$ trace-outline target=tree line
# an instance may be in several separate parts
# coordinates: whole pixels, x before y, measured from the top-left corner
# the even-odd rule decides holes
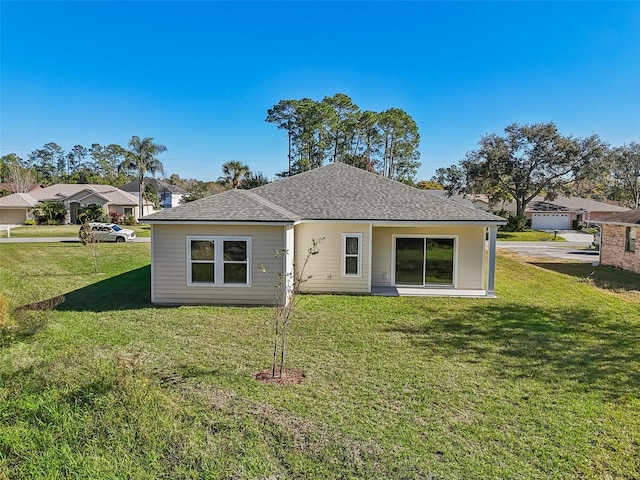
[[[67,152],[55,142],[49,142],[42,147],[34,150],[24,159],[13,152],[0,158],[0,179],[6,182],[11,175],[11,166],[17,166],[32,173],[34,182],[46,185],[58,183],[83,183],[119,185],[129,181],[128,172],[120,167],[127,157],[128,150],[120,145],[116,144],[102,145],[94,143],[89,147],[77,145]]]
[[[318,102],[306,98],[299,100],[282,100],[267,112],[266,121],[285,131],[288,139],[288,169],[276,175],[281,178],[320,166],[326,162],[344,162],[420,188],[445,188],[449,193],[486,194],[493,205],[503,201],[515,201],[518,215],[523,215],[527,204],[535,197],[541,195],[551,199],[560,194],[578,196],[603,201],[614,201],[632,208],[640,208],[640,142],[611,147],[596,134],[581,138],[561,134],[554,123],[512,124],[505,128],[503,134],[492,133],[481,137],[477,147],[456,164],[438,170],[430,181],[413,182],[419,163],[419,136],[417,126],[407,113],[395,107],[380,113],[360,110],[347,95],[337,93]],[[53,141],[31,152],[25,161],[13,152],[0,158],[0,182],[14,183],[14,191],[28,192],[32,183],[93,183],[120,186],[132,179],[138,179],[140,198],[144,197],[145,187],[143,180],[146,174],[164,174],[163,166],[157,156],[167,150],[165,146],[155,143],[153,139],[134,136],[128,141],[128,149],[114,143],[104,146],[94,143],[89,149],[77,144],[67,153]],[[174,173],[164,179],[166,183],[184,188],[187,192],[184,203],[230,188],[253,188],[270,182],[262,172],[252,172],[249,166],[237,161],[229,161],[222,165],[222,176],[215,182],[185,179]]]
[[[288,144],[288,169],[278,174],[281,178],[321,166],[327,162],[341,162],[359,167],[399,181],[412,182],[420,166],[418,149],[420,138],[417,125],[411,116],[400,108],[391,108],[382,112],[362,110],[345,94],[337,93],[331,97],[327,96],[320,101],[304,98],[297,100],[281,100],[267,111],[266,121],[286,133]]]
[[[121,186],[133,180],[138,181],[139,206],[142,213],[142,204],[145,199],[159,205],[157,194],[151,185],[147,185],[144,180],[147,175],[164,174],[164,166],[157,156],[168,150],[164,145],[154,142],[154,138],[133,136],[127,144],[128,148],[115,144],[105,146],[95,143],[89,148],[76,144],[67,154],[58,144],[51,142],[31,152],[26,161],[13,152],[0,158],[0,183],[9,183],[13,192],[29,192],[33,186],[41,184],[46,186],[58,183],[87,184],[102,184]],[[265,184],[269,181],[262,172],[252,172],[248,166],[240,162],[231,160],[222,165],[222,175],[214,182],[207,182],[194,179],[183,179],[175,173],[163,179],[166,184],[179,186],[188,192],[183,199],[184,203],[232,188],[252,188]],[[0,196],[11,193],[11,191],[0,191]]]
[[[602,201],[615,201],[630,208],[640,208],[640,144],[635,142],[621,146],[612,146],[601,140],[597,134],[582,138],[560,134],[554,122],[522,125],[515,123],[505,128],[502,135],[494,133],[480,137],[478,149],[468,152],[464,158],[452,166],[438,169],[432,180],[441,184],[451,194],[486,194],[491,205],[504,201],[515,201],[517,209],[516,216],[523,216],[527,205],[539,194],[552,201],[557,195],[572,195]]]

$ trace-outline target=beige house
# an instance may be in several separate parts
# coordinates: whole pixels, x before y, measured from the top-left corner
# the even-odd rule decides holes
[[[116,212],[125,217],[131,215],[138,218],[138,198],[117,188],[108,185],[86,184],[57,184],[26,193],[17,193],[0,198],[0,224],[23,224],[26,220],[33,219],[33,210],[40,201],[58,201],[63,203],[67,210],[64,223],[78,223],[78,211],[83,207],[93,204],[101,205],[106,215],[112,212]]]
[[[609,265],[640,274],[640,245],[638,245],[638,239],[640,236],[640,209],[636,209],[621,213],[614,214],[599,222],[601,226],[600,262],[604,265]]]
[[[576,224],[582,226],[592,223],[597,223],[611,214],[628,211],[628,208],[584,198],[579,197],[558,195],[554,200],[547,199],[543,196],[536,196],[528,203],[525,209],[525,216],[530,220],[532,228],[538,230],[565,230],[574,229]],[[502,210],[515,214],[516,206],[514,202],[504,202],[494,205],[490,205],[487,195],[470,195],[468,197],[476,207],[488,211],[498,211]]]
[[[144,217],[143,221],[152,225],[152,257],[151,288],[152,302],[160,304],[273,304],[274,289],[271,277],[261,269],[262,264],[270,274],[285,273],[290,279],[296,265],[301,265],[313,240],[320,238],[319,253],[311,257],[304,275],[312,276],[304,286],[306,292],[387,295],[414,295],[494,297],[496,227],[505,223],[504,219],[459,203],[341,163],[335,163],[250,190],[231,190]]]

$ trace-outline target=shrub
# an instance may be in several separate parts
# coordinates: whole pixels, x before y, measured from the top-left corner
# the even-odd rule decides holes
[[[114,211],[110,211],[109,214],[109,219],[111,223],[113,223],[120,224],[122,221],[122,215],[118,212]]]
[[[86,221],[93,222],[107,222],[108,220],[101,205],[97,204],[90,204],[78,210],[78,219],[82,222]]]
[[[36,223],[34,219],[27,219],[24,221],[24,225],[30,225],[32,226]]]
[[[33,213],[39,224],[56,224],[63,220],[67,211],[66,208],[62,202],[45,200],[38,203],[34,209]]]
[[[507,232],[521,232],[527,230],[530,226],[530,221],[523,215],[514,215],[510,212],[503,210],[494,213],[499,216],[506,219],[507,223],[505,226],[499,227],[499,230]]]
[[[512,232],[519,232],[524,231],[527,227],[527,218],[523,215],[510,215],[507,219],[507,224],[504,229],[505,231]]]
[[[122,220],[122,224],[129,226],[133,226],[138,224],[137,220],[136,219],[133,215],[128,215]]]

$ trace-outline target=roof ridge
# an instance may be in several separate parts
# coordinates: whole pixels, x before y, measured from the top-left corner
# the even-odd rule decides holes
[[[288,210],[264,198],[252,191],[242,189],[244,190],[237,190],[241,193],[247,195],[262,205],[266,207],[291,219],[295,221],[301,218]]]

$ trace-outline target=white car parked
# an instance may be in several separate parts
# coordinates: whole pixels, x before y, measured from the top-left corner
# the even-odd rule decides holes
[[[90,231],[92,236],[101,242],[111,241],[120,242],[131,242],[137,237],[134,231],[129,229],[125,229],[113,223],[95,223],[89,223]]]

